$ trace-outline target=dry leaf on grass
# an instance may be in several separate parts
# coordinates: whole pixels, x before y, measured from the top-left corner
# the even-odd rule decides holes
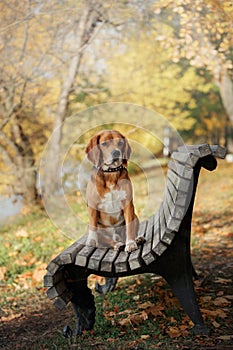
[[[133,314],[128,316],[127,318],[118,320],[118,324],[122,325],[120,326],[134,325],[138,325],[139,323],[148,319],[148,316],[146,312],[142,311],[141,313]]]
[[[150,335],[146,334],[148,335],[141,335],[141,339],[146,340],[150,338]]]
[[[15,237],[20,238],[26,238],[30,235],[29,234],[25,229],[21,229],[15,232]]]
[[[225,298],[223,297],[219,297],[215,299],[213,303],[218,306],[226,306],[230,304],[231,304],[231,302]]]
[[[3,281],[5,278],[5,274],[7,270],[8,269],[4,266],[2,267],[0,267],[0,281]]]
[[[227,317],[226,311],[225,313],[222,309],[210,310],[202,308],[201,307],[201,312],[206,315],[210,317],[210,318],[214,318],[218,317],[223,318],[223,319]]]
[[[169,326],[166,330],[166,333],[172,338],[177,338],[182,336],[186,336],[188,335],[188,331],[187,330],[188,326],[178,327],[173,326]]]
[[[1,319],[2,322],[8,322],[17,318],[21,317],[22,315],[21,313],[15,314],[12,313],[8,316],[2,316]]]

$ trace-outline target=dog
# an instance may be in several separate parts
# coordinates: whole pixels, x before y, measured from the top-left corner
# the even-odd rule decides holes
[[[85,150],[88,160],[94,165],[87,186],[86,195],[89,219],[88,232],[86,245],[98,247],[110,246],[115,249],[123,249],[125,246],[125,251],[132,252],[138,248],[137,241],[137,234],[139,225],[139,221],[134,209],[132,184],[129,177],[127,169],[127,162],[130,157],[131,152],[131,148],[126,138],[118,130],[105,130],[100,132],[91,139]]]

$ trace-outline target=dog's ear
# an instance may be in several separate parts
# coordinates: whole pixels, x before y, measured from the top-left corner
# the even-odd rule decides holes
[[[129,160],[131,153],[131,148],[129,144],[127,139],[124,136],[124,142],[125,142],[123,154],[123,165],[126,166],[127,166],[127,161]]]
[[[97,134],[90,139],[89,143],[86,148],[85,151],[87,155],[88,160],[93,163],[96,167],[99,167],[101,163],[101,151],[99,147],[100,134]]]

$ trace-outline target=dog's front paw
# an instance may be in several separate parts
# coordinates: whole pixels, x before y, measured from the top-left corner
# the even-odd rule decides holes
[[[126,244],[125,251],[127,252],[131,252],[137,249],[138,248],[137,244],[134,240],[130,240],[126,242]]]
[[[86,241],[86,245],[89,246],[97,247],[98,245],[98,237],[96,232],[91,230],[89,230],[88,236]]]
[[[141,245],[145,243],[146,240],[145,239],[143,236],[138,236],[140,237],[137,237],[135,241],[136,241],[137,245]]]

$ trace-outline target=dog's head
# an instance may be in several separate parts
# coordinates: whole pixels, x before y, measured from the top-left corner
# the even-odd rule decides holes
[[[104,166],[109,168],[114,167],[121,165],[127,166],[127,161],[129,158],[131,153],[131,149],[129,144],[127,140],[119,131],[115,130],[105,130],[100,132],[91,139],[85,150],[87,154],[88,159],[97,167],[102,167]]]

